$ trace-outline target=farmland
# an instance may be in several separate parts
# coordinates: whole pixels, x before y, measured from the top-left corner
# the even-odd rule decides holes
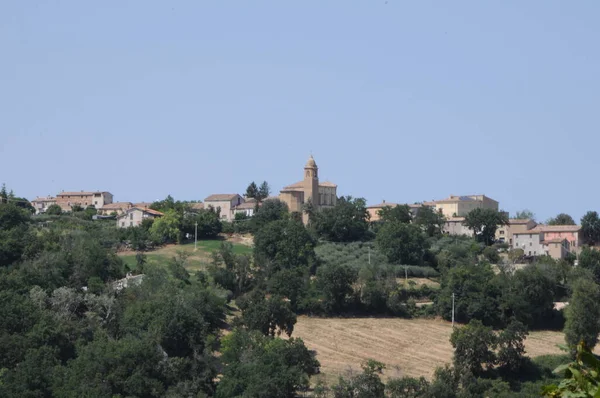
[[[350,371],[356,373],[360,371],[360,363],[364,360],[370,358],[383,362],[387,368],[383,377],[422,376],[431,379],[435,368],[451,362],[453,350],[449,340],[452,330],[451,323],[442,320],[387,318],[316,318],[299,316],[292,336],[302,338],[309,349],[316,351],[317,357],[321,364],[321,371],[328,380],[335,381],[338,375],[345,375]],[[562,332],[548,331],[535,331],[530,333],[525,343],[527,355],[533,357],[548,354],[562,354],[556,344],[565,344]]]

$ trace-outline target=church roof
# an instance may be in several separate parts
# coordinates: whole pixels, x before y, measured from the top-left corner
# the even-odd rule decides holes
[[[292,190],[305,187],[304,186],[304,181],[301,181],[294,183],[290,185],[284,187],[283,190]]]

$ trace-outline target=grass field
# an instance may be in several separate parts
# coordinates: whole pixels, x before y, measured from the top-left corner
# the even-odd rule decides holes
[[[171,259],[176,256],[179,251],[183,251],[189,255],[186,262],[186,269],[190,272],[195,272],[199,270],[203,270],[211,262],[211,253],[219,249],[220,245],[224,240],[201,240],[197,242],[197,248],[195,251],[193,242],[180,245],[166,245],[156,250],[145,253],[148,263],[160,265],[165,264]],[[130,268],[135,268],[136,264],[136,252],[120,252],[119,255]],[[236,254],[250,254],[252,251],[252,247],[245,244],[235,242],[231,242],[233,245],[233,249]]]
[[[417,377],[422,376],[431,379],[435,368],[451,362],[453,350],[449,340],[452,330],[451,323],[440,320],[388,318],[316,318],[301,316],[295,326],[292,337],[302,338],[309,349],[315,350],[325,379],[335,382],[338,376],[360,372],[360,365],[363,360],[371,358],[387,364],[383,378],[407,376]],[[547,354],[563,354],[556,344],[564,344],[564,335],[560,332],[548,331],[530,332],[525,344],[527,355],[531,357]]]

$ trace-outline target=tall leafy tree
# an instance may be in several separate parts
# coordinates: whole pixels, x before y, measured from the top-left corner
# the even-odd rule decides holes
[[[590,245],[594,245],[600,241],[600,217],[596,211],[589,211],[581,218],[581,227],[584,240],[586,244]]]
[[[423,256],[428,246],[427,241],[425,236],[419,227],[413,224],[407,224],[399,222],[388,222],[381,227],[377,234],[376,239],[377,245],[380,251],[385,254],[390,262],[402,264],[418,265],[422,263]]]
[[[391,222],[410,223],[412,220],[412,214],[409,205],[397,205],[393,207],[387,206],[378,211],[381,221],[386,222]]]
[[[254,181],[252,181],[248,186],[246,190],[245,196],[248,198],[256,198],[258,195],[258,187]]]
[[[596,283],[600,283],[600,251],[594,249],[589,247],[583,247],[579,255],[579,261],[578,263],[580,268],[589,270],[592,273]]]
[[[345,308],[347,299],[353,292],[352,286],[358,277],[356,271],[344,265],[330,264],[330,265],[319,267],[317,271],[317,277],[316,284],[319,291],[323,296],[322,304],[326,312],[331,313],[339,313]]]
[[[366,201],[362,198],[353,198],[349,196],[339,198],[334,208],[326,208],[319,212],[315,213],[313,225],[318,234],[324,239],[335,242],[348,242],[364,240],[368,236],[369,224],[369,215],[366,208]]]
[[[258,189],[258,195],[256,198],[258,202],[261,202],[269,196],[270,192],[270,187],[267,181],[263,181]]]
[[[497,344],[497,339],[491,327],[486,327],[478,320],[472,320],[465,326],[456,328],[451,335],[450,341],[455,350],[453,361],[455,369],[461,373],[469,371],[474,375],[480,375],[483,371],[483,366],[490,369],[496,362],[496,357],[494,350]]]
[[[564,330],[566,343],[574,350],[579,342],[582,340],[589,349],[593,349],[597,342],[600,331],[600,324],[598,320],[600,317],[600,286],[591,280],[581,278],[574,282],[572,297],[569,300],[569,304],[565,310],[566,321]]]
[[[527,209],[522,210],[518,211],[517,211],[513,217],[510,218],[517,219],[528,219],[536,221],[535,220],[535,214],[531,211]]]
[[[260,289],[255,289],[254,291],[241,298],[237,302],[242,311],[241,322],[250,329],[259,331],[268,336],[278,336],[284,333],[290,338],[296,322],[296,315],[292,310],[289,301],[284,300],[281,296],[275,295],[267,297],[264,291]]]
[[[251,220],[251,225],[254,232],[256,232],[262,227],[274,221],[283,220],[289,218],[289,210],[286,203],[278,199],[270,199],[264,201],[254,214]]]
[[[487,209],[477,208],[468,213],[465,217],[463,224],[474,231],[475,237],[481,242],[487,245],[491,245],[494,241],[496,232],[498,226],[502,226],[508,224],[508,218],[506,213],[497,211],[492,209]]]
[[[45,213],[49,215],[61,215],[62,213],[62,208],[57,204],[52,204],[47,208]]]
[[[552,225],[575,225],[575,222],[573,218],[569,215],[565,213],[561,213],[556,216],[556,217],[548,219],[545,224]]]
[[[439,237],[442,233],[445,220],[444,215],[436,211],[433,207],[429,206],[422,206],[418,211],[414,219],[414,224],[420,226],[426,234],[430,237]]]

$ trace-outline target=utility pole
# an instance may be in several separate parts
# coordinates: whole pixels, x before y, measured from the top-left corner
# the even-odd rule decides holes
[[[369,244],[368,249],[368,262],[370,266],[371,263],[371,255],[370,250],[371,246]]]
[[[452,326],[454,329],[454,315],[455,309],[454,311],[455,305],[455,295],[456,294],[452,293]]]
[[[407,267],[406,264],[404,268],[405,272],[405,283],[408,284],[407,271]]]
[[[195,226],[195,243],[194,248],[196,251],[197,247],[197,230],[198,224],[196,221]]]

